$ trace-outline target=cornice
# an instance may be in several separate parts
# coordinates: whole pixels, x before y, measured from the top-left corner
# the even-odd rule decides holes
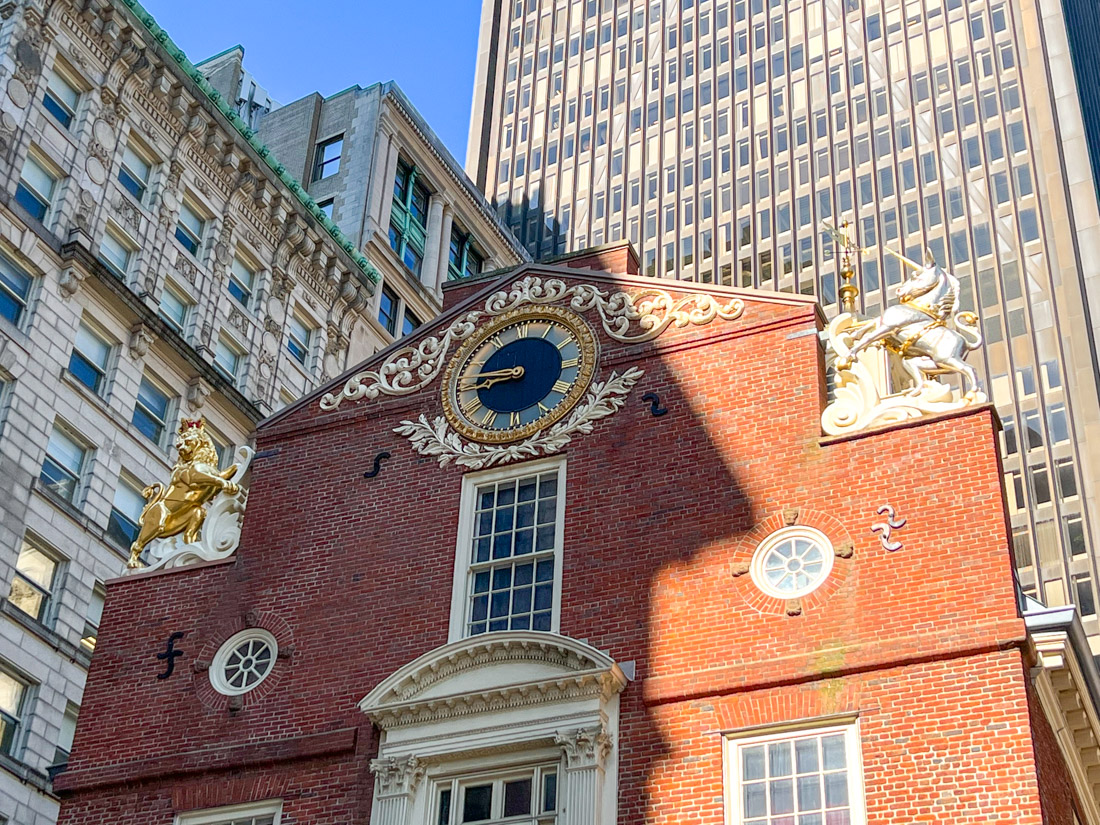
[[[1086,825],[1100,825],[1100,716],[1089,691],[1083,667],[1073,648],[1069,633],[1063,629],[1032,633],[1031,646],[1036,664],[1032,671],[1032,679],[1043,710],[1052,729],[1060,751],[1069,771]]]
[[[625,687],[628,679],[610,657],[579,641],[555,634],[526,631],[508,631],[463,639],[436,649],[401,668],[378,685],[360,703],[360,709],[374,722],[384,729],[540,704],[586,698],[605,701]],[[518,662],[552,666],[557,672],[537,679],[493,686],[472,692],[465,690],[424,695],[430,689],[462,674],[499,665]]]
[[[141,25],[183,76],[199,92],[198,99],[214,110],[233,139],[240,142],[255,155],[257,169],[263,169],[291,193],[299,205],[323,230],[347,258],[356,270],[371,284],[377,284],[380,279],[378,272],[357,247],[321,209],[296,178],[289,174],[267,146],[257,140],[255,134],[206,78],[138,0],[113,0],[126,9],[129,15]]]

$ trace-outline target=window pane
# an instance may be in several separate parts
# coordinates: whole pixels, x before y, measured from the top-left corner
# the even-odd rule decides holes
[[[108,264],[120,272],[126,272],[129,264],[130,254],[130,249],[121,241],[109,232],[104,235],[101,245],[101,254]]]
[[[65,468],[74,474],[79,474],[82,468],[85,451],[78,443],[55,426],[51,433],[47,447],[47,454]]]
[[[472,786],[465,788],[462,819],[462,823],[470,823],[488,820],[491,815],[492,791],[494,786],[489,785]]]
[[[173,326],[179,331],[183,329],[186,320],[188,305],[183,299],[170,289],[166,288],[163,292],[159,308],[160,314]]]
[[[56,180],[45,168],[32,158],[28,157],[24,166],[21,179],[25,182],[41,197],[48,201],[52,198],[53,191]]]
[[[18,717],[21,710],[21,704],[25,685],[4,671],[0,670],[0,710],[14,717]]]

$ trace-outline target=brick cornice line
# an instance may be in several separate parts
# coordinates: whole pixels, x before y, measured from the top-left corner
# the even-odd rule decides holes
[[[345,728],[341,730],[218,748],[211,748],[109,765],[99,768],[77,769],[60,773],[54,781],[54,789],[63,797],[74,792],[150,779],[201,773],[212,773],[277,762],[329,756],[354,751],[359,728]]]
[[[651,676],[642,682],[643,701],[648,706],[697,700],[716,696],[737,694],[919,664],[941,662],[1023,648],[1027,645],[1027,634],[1021,619],[1013,618],[976,625],[964,640],[956,629],[846,647],[845,663],[834,667],[822,666],[821,655],[830,651],[761,661],[751,666],[739,665],[665,676]]]

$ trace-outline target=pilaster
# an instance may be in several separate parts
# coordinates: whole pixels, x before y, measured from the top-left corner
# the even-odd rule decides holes
[[[370,769],[375,776],[375,799],[371,819],[371,825],[406,825],[413,796],[419,783],[424,776],[425,768],[415,756],[403,758],[393,757],[371,760]]]
[[[432,195],[429,204],[424,259],[422,264],[421,281],[427,287],[434,288],[437,282],[444,208],[444,199],[439,193]]]
[[[436,272],[435,287],[437,294],[441,291],[442,286],[447,280],[448,272],[450,241],[453,225],[453,208],[450,203],[444,203],[443,218],[440,236],[441,238]]]
[[[589,728],[582,728],[555,735],[555,743],[561,747],[565,762],[565,775],[561,784],[561,796],[559,807],[562,812],[559,821],[559,825],[602,825],[602,800],[606,759],[612,748],[612,738],[602,724]]]

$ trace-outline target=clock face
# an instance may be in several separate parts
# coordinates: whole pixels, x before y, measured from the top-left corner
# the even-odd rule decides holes
[[[518,309],[505,314],[473,335],[456,354],[448,369],[444,384],[444,411],[453,427],[468,438],[485,442],[502,442],[520,439],[556,422],[576,404],[587,388],[592,376],[596,354],[595,339],[586,324],[573,313],[558,307]]]

